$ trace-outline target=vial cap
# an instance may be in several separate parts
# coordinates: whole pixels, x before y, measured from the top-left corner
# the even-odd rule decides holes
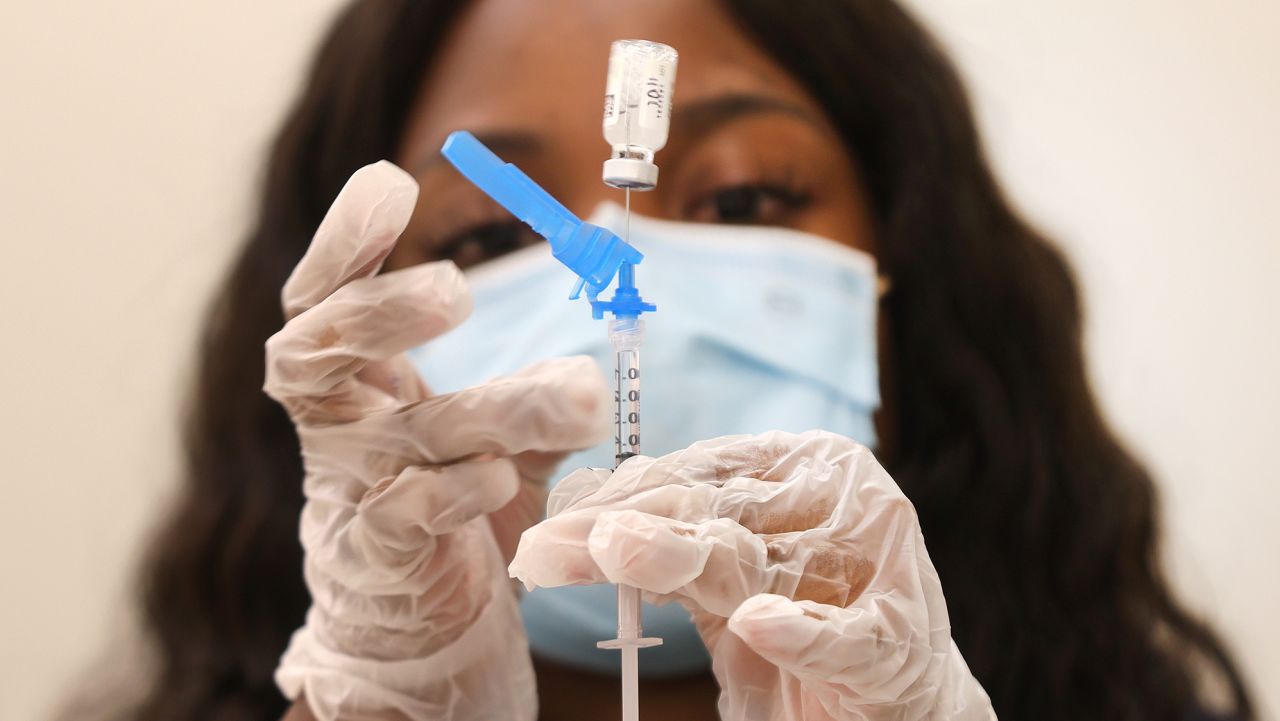
[[[633,158],[611,158],[603,162],[603,181],[612,187],[642,191],[648,191],[656,187],[659,170],[655,164],[645,160]]]

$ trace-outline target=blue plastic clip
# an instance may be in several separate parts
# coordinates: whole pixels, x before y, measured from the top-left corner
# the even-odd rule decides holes
[[[636,318],[643,313],[656,311],[656,305],[644,301],[635,285],[634,276],[634,265],[624,262],[619,270],[618,285],[613,298],[607,301],[591,300],[593,318],[602,319],[605,312],[611,312],[615,318]]]
[[[585,287],[592,302],[609,285],[621,268],[640,264],[644,255],[612,232],[579,219],[513,164],[505,163],[467,131],[456,131],[448,135],[440,153],[472,183],[551,243],[552,255],[579,277],[569,298],[577,299]],[[634,292],[633,277],[628,270],[632,288]]]

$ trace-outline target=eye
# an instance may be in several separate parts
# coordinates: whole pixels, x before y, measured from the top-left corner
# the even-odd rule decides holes
[[[527,246],[539,243],[541,239],[523,223],[514,220],[478,224],[454,233],[437,246],[437,257],[454,261],[459,267],[464,268],[501,256]]]
[[[705,195],[691,206],[687,214],[690,220],[697,222],[750,225],[784,225],[790,214],[807,206],[813,198],[806,192],[785,186],[766,184],[743,184],[720,188]]]

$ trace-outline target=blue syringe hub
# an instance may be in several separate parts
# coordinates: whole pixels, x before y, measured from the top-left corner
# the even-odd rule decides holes
[[[593,319],[602,319],[606,312],[612,313],[615,318],[625,318],[634,319],[639,317],[642,313],[656,311],[656,305],[644,301],[635,285],[634,275],[634,266],[628,262],[624,262],[619,269],[617,286],[613,298],[607,301],[597,300],[591,301]]]
[[[468,180],[549,242],[554,257],[579,277],[569,298],[577,299],[584,288],[592,301],[594,315],[596,298],[622,270],[640,263],[644,257],[639,251],[608,230],[582,221],[514,165],[503,161],[469,132],[457,130],[449,135],[440,152]],[[633,309],[624,293],[619,309],[626,313]],[[627,284],[634,293],[634,276],[629,269]],[[655,310],[652,305],[640,302],[640,312]],[[607,307],[599,312],[618,312]],[[623,293],[625,287],[620,283],[618,293]]]

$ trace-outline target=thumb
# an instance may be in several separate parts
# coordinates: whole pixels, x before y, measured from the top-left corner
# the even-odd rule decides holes
[[[744,601],[728,620],[727,628],[764,659],[808,683],[819,682],[844,686],[844,693],[853,701],[868,704],[898,702],[923,678],[934,654],[926,638],[912,632],[912,626],[898,611],[893,603],[865,595],[853,606],[846,608],[809,601],[796,601],[775,594],[759,594]]]

